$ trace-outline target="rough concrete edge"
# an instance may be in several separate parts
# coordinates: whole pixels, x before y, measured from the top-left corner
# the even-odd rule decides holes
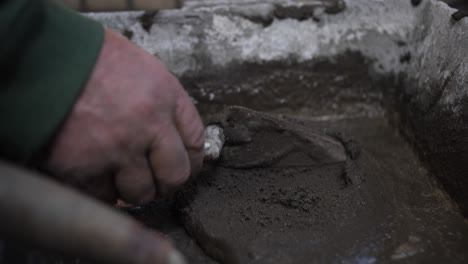
[[[418,89],[419,96],[424,96],[425,92],[428,88],[433,89],[444,89],[441,84],[452,87],[440,93],[439,103],[445,105],[452,105],[462,98],[468,95],[468,58],[467,54],[468,40],[468,19],[463,19],[459,21],[455,21],[450,17],[456,10],[441,2],[433,0],[427,2],[417,13],[417,26],[414,31],[411,46],[414,56],[411,65],[405,73],[417,84],[411,89]],[[454,114],[458,114],[460,109],[454,106]],[[435,82],[440,84],[440,86],[431,85]],[[415,91],[407,91],[413,93]]]
[[[251,3],[239,6],[225,5],[162,11],[155,15],[151,28],[146,32],[139,20],[143,13],[139,12],[109,13],[87,14],[89,16],[102,22],[108,27],[120,32],[131,32],[131,40],[152,54],[159,57],[176,75],[197,74],[204,71],[226,67],[232,63],[281,61],[288,60],[305,61],[320,57],[336,55],[348,50],[359,51],[376,61],[376,70],[382,72],[398,72],[402,70],[399,58],[405,51],[401,43],[407,43],[415,24],[414,11],[409,1],[391,0],[387,1],[375,0],[347,0],[345,12],[332,15],[322,14],[319,22],[309,19],[301,21],[294,19],[274,19],[270,25],[264,25],[252,18],[269,16],[274,8],[270,3]],[[290,1],[283,1],[286,6]]]
[[[468,158],[468,59],[467,53],[468,41],[468,19],[456,21],[450,17],[456,10],[439,1],[432,0],[423,2],[416,15],[417,19],[411,42],[412,58],[410,65],[404,73],[402,95],[402,115],[404,124],[412,134],[410,136],[416,144],[422,157],[430,167],[449,194],[458,204],[465,216],[468,216],[468,166],[466,162]]]

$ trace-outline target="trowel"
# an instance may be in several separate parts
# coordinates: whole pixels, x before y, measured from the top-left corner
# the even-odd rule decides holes
[[[338,138],[310,131],[308,128],[294,124],[287,119],[237,106],[230,106],[209,118],[208,124],[205,130],[205,161],[216,161],[221,158],[224,166],[236,168],[265,167],[281,166],[281,161],[287,158],[292,153],[303,153],[306,158],[287,160],[288,165],[305,166],[345,162],[347,157],[345,148]],[[280,135],[284,139],[282,144],[269,144],[263,141],[267,140],[264,135],[271,135],[272,133]],[[242,153],[237,153],[236,146],[246,145],[250,147],[242,149]],[[228,151],[222,151],[224,146],[229,147]],[[257,157],[250,161],[248,157]],[[248,153],[244,153],[248,149]]]

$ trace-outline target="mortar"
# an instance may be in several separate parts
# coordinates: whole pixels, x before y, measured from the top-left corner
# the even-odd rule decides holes
[[[197,106],[203,115],[218,112],[224,105],[239,105],[262,111],[295,117],[310,122],[324,130],[337,128],[349,134],[371,153],[386,170],[390,180],[385,183],[402,209],[394,212],[405,216],[391,220],[379,220],[369,225],[394,227],[378,229],[388,240],[375,235],[367,235],[368,243],[358,243],[346,253],[328,248],[319,248],[324,256],[316,255],[315,262],[389,262],[403,260],[414,262],[465,262],[467,257],[463,249],[467,244],[466,224],[462,214],[468,215],[468,185],[466,161],[467,155],[468,110],[466,106],[468,77],[467,49],[468,45],[467,19],[453,20],[456,10],[439,1],[345,1],[345,9],[340,1],[289,2],[285,1],[234,1],[194,1],[181,10],[163,11],[154,16],[152,27],[142,27],[139,19],[144,13],[100,14],[91,15],[114,29],[126,34],[133,41],[161,59],[176,74],[197,102]],[[213,237],[202,239],[208,230],[198,233],[185,225],[204,251],[200,256],[207,254],[219,261],[226,261],[226,252],[235,248],[234,242],[212,229]],[[254,263],[269,263],[262,247],[252,243]],[[145,209],[136,214],[152,220]],[[220,237],[228,246],[220,247],[216,242]],[[449,234],[457,234],[457,239],[451,238]],[[215,187],[223,183],[214,182]]]
[[[88,14],[161,59],[179,78],[194,99],[203,117],[216,112],[227,105],[238,105],[273,114],[300,119],[321,131],[333,129],[347,133],[374,157],[388,179],[383,188],[391,193],[389,200],[401,206],[387,216],[375,212],[377,219],[369,224],[370,233],[356,242],[352,242],[346,252],[332,247],[314,249],[325,252],[322,256],[316,255],[312,262],[377,263],[397,262],[436,263],[462,263],[467,261],[468,229],[465,218],[468,214],[468,162],[468,55],[468,19],[452,19],[457,10],[440,1],[366,0],[344,1],[345,8],[337,1],[312,1],[272,1],[191,1],[183,9],[162,11],[158,13],[130,12]],[[165,201],[133,209],[129,212],[147,224],[168,234],[194,263],[211,263],[226,260],[225,256],[213,251],[212,239],[200,239],[193,233],[187,233],[171,202]],[[252,256],[262,256],[263,248],[257,245]],[[260,257],[252,259],[254,263],[269,263]],[[335,240],[353,241],[353,237],[345,236]]]

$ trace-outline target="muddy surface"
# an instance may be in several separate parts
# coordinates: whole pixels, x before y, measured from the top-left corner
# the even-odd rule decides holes
[[[384,93],[391,94],[395,87],[395,78],[378,76],[366,66],[372,62],[358,53],[349,52],[337,56],[326,58],[320,58],[310,61],[301,63],[293,62],[271,62],[263,64],[253,63],[247,63],[240,65],[233,65],[228,68],[197,76],[186,76],[181,79],[184,86],[196,100],[198,109],[205,115],[220,111],[227,105],[233,105],[244,106],[255,110],[279,113],[292,113],[296,115],[306,114],[316,116],[348,116],[346,117],[380,115],[384,110],[381,106],[391,100],[384,100]]]
[[[231,106],[210,118],[208,122],[211,125],[217,125],[223,128],[225,137],[225,144],[218,165],[224,167],[235,169],[289,167],[320,166],[326,164],[346,163],[348,151],[339,139],[326,135],[315,133],[306,127],[286,119],[280,119],[274,116],[242,107]]]
[[[336,263],[361,263],[388,262],[401,260],[422,263],[437,263],[443,260],[449,260],[453,263],[461,263],[468,258],[464,250],[468,241],[468,229],[463,219],[452,207],[448,199],[427,177],[427,171],[420,165],[408,146],[383,119],[354,120],[321,122],[292,118],[274,118],[252,112],[239,113],[233,110],[223,113],[225,118],[217,122],[238,131],[232,132],[234,140],[228,140],[222,154],[225,158],[213,167],[206,168],[195,187],[184,193],[180,210],[186,228],[208,254],[223,263],[308,263],[313,262]],[[308,149],[328,144],[330,139],[328,135],[334,135],[331,140],[343,147],[345,157],[329,160],[322,160],[328,153],[315,153],[319,156],[310,155]],[[310,134],[318,135],[293,151],[283,151]],[[307,131],[306,134],[283,132],[283,127],[289,127],[289,131]],[[349,137],[356,137],[360,142],[354,141]],[[258,125],[266,121],[268,125]]]
[[[222,263],[214,260],[234,260],[239,255],[249,262],[269,263],[267,256],[281,260],[285,263],[293,258],[298,263],[431,263],[467,263],[468,226],[456,207],[419,160],[417,155],[410,145],[388,121],[387,116],[359,117],[326,119],[311,116],[282,115],[309,128],[316,133],[328,135],[340,130],[345,142],[353,141],[360,149],[357,160],[364,182],[348,185],[344,179],[336,177],[343,164],[332,164],[321,167],[290,167],[237,169],[230,167],[206,167],[197,184],[197,191],[192,194],[197,202],[208,197],[207,204],[186,204],[182,207],[176,206],[173,201],[160,201],[131,209],[129,213],[150,227],[160,230],[169,237],[193,264]],[[82,260],[66,259],[34,250],[25,250],[10,243],[6,248],[7,256],[3,263],[52,263],[56,264],[89,263]],[[193,208],[193,217],[202,220],[198,224],[183,220]],[[326,196],[327,188],[339,197],[316,198]],[[271,185],[265,189],[271,193],[262,193],[257,185]],[[246,240],[248,235],[253,239],[240,246],[236,239]],[[322,174],[322,178],[312,182],[310,177]],[[260,211],[248,211],[249,205],[254,206]],[[244,228],[255,233],[251,235],[244,233]],[[333,209],[330,205],[342,208],[343,212]],[[294,222],[298,227],[286,225]],[[277,240],[269,238],[278,238],[280,233],[284,235]],[[197,225],[199,232],[192,232]],[[276,184],[283,188],[275,190]],[[273,254],[270,247],[277,249]],[[223,239],[213,239],[215,235]],[[210,251],[219,248],[218,252]],[[287,188],[285,182],[290,182]]]
[[[230,108],[215,117],[210,121],[222,125],[225,131],[226,139],[220,162],[213,168],[207,170],[196,186],[181,195],[183,204],[181,210],[186,228],[195,236],[207,253],[224,263],[305,263],[311,260],[319,260],[326,256],[323,248],[334,249],[328,253],[333,256],[338,244],[335,240],[349,229],[353,230],[349,236],[355,238],[359,229],[356,225],[366,229],[372,217],[369,212],[375,213],[380,210],[364,186],[361,170],[357,161],[360,155],[354,143],[348,142],[353,148],[345,146],[341,140],[322,133],[314,133],[311,129],[300,122],[272,116],[242,108]],[[357,217],[368,220],[356,222]]]
[[[401,136],[398,121],[390,124],[388,120],[395,120],[398,115],[387,105],[392,102],[395,83],[393,77],[375,76],[368,66],[370,62],[357,53],[346,53],[336,57],[301,63],[275,62],[267,64],[234,65],[229,69],[200,76],[186,76],[181,80],[198,102],[197,106],[206,119],[228,127],[229,144],[218,164],[207,165],[193,187],[175,200],[159,201],[127,210],[132,216],[152,228],[162,231],[194,264],[211,263],[384,263],[467,263],[468,226],[458,209],[438,184],[407,140]],[[428,115],[424,108],[418,114],[427,118],[412,118],[419,121],[409,128],[432,131],[431,137],[420,137],[410,142],[442,142],[438,144],[424,144],[430,148],[446,145],[447,151],[431,156],[432,172],[449,172],[450,165],[465,164],[463,157],[454,152],[452,156],[446,156],[454,142],[439,140],[451,137],[461,141],[455,142],[462,149],[464,140],[457,131],[466,132],[465,127],[461,130],[451,130],[449,123],[459,124],[443,115]],[[90,263],[85,261],[29,249],[10,242],[5,245],[3,263]],[[249,116],[241,111],[232,115],[220,112],[227,105],[241,105],[268,113]],[[447,129],[436,129],[432,126],[439,119]],[[440,167],[440,160],[447,161],[446,167]],[[423,153],[432,153],[426,148],[420,148]],[[453,187],[464,186],[451,181]],[[216,118],[212,113],[220,113]]]

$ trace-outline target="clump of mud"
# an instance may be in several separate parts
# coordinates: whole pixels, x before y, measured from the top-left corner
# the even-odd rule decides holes
[[[281,118],[238,107],[231,107],[209,119],[209,123],[221,125],[224,129],[227,141],[218,163],[206,167],[199,179],[193,186],[179,196],[179,208],[185,227],[209,255],[224,263],[310,263],[314,261],[325,261],[335,259],[337,252],[345,252],[360,236],[361,231],[367,229],[373,217],[371,212],[377,213],[383,206],[379,206],[376,197],[371,197],[369,184],[374,181],[365,179],[376,175],[364,176],[359,168],[363,158],[355,144],[349,139],[345,140],[336,133],[323,134],[297,120]]]

